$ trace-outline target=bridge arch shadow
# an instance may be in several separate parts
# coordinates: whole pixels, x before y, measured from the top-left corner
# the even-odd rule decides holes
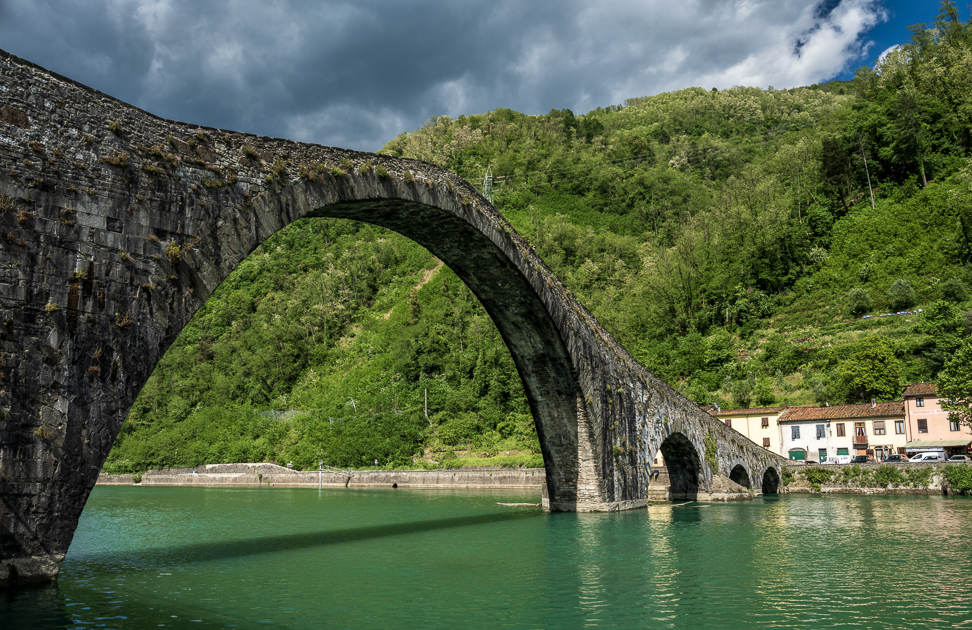
[[[669,435],[661,444],[660,449],[667,468],[670,482],[670,488],[669,495],[671,499],[695,500],[700,490],[700,479],[702,475],[702,463],[697,449],[684,434],[676,432]]]

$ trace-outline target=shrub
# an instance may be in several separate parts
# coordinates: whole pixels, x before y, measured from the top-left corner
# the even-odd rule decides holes
[[[902,310],[909,307],[915,303],[916,299],[913,287],[911,283],[904,279],[897,279],[890,287],[887,292],[887,297],[893,310]]]
[[[407,184],[411,184],[414,183],[415,179],[413,174],[412,171],[406,171],[404,179]]]
[[[470,442],[479,432],[479,426],[478,417],[473,413],[463,413],[453,418],[442,424],[439,428],[439,436],[443,443],[452,446]]]
[[[718,473],[718,462],[716,458],[716,441],[715,437],[710,431],[706,435],[704,442],[705,446],[705,459],[714,474]]]
[[[259,156],[259,154],[255,148],[250,145],[243,145],[242,152],[245,158],[252,160],[256,160]]]
[[[959,465],[948,465],[944,467],[944,475],[950,490],[955,491],[961,494],[972,494],[972,466],[965,464]]]
[[[108,126],[110,131],[117,136],[123,136],[123,130],[120,121],[112,121]]]
[[[46,312],[53,312],[57,311],[59,307],[56,303],[51,302],[47,304],[46,304],[44,308]]]
[[[819,489],[819,486],[823,483],[831,481],[833,477],[833,473],[830,469],[822,467],[812,467],[805,470],[801,471],[803,475],[815,489]]]
[[[890,485],[902,485],[904,481],[904,477],[898,467],[888,464],[883,464],[876,469],[874,473],[874,480],[877,486],[882,487],[886,487]]]
[[[125,152],[119,152],[112,155],[104,156],[100,158],[100,162],[121,168],[128,168],[129,154]]]
[[[366,174],[371,171],[372,167],[370,160],[367,160],[359,166],[358,171],[362,175]]]
[[[945,299],[952,302],[962,302],[966,300],[968,296],[967,288],[961,280],[957,278],[953,278],[943,283],[941,288],[942,296]]]
[[[348,157],[344,157],[341,162],[340,166],[344,171],[348,171],[352,169],[352,164]]]
[[[855,288],[850,291],[847,296],[847,304],[852,314],[858,315],[863,314],[871,310],[873,306],[869,293],[864,288]]]
[[[383,180],[387,179],[391,176],[384,165],[379,164],[376,169],[376,173],[379,178]]]
[[[164,253],[169,257],[170,261],[174,264],[180,261],[182,256],[182,251],[178,244],[174,242],[172,242],[165,248]]]
[[[931,480],[932,474],[934,469],[930,467],[925,467],[921,468],[909,468],[904,470],[905,485],[924,488],[928,486]]]

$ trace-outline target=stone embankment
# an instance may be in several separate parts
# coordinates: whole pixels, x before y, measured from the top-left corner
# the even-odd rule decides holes
[[[348,473],[307,471],[297,471],[272,464],[261,463],[257,464],[215,464],[196,467],[147,471],[140,476],[140,485],[249,486],[266,485],[290,487],[363,487],[440,488],[498,488],[541,489],[545,479],[545,469],[520,469],[498,468],[490,469],[386,470],[353,470]],[[103,474],[97,480],[97,485],[133,485],[136,477],[129,474]]]
[[[959,494],[950,488],[944,473],[945,466],[955,464],[916,464],[912,463],[890,464],[872,464],[808,465],[800,464],[787,466],[784,473],[784,483],[779,492],[797,494],[852,494],[881,495],[930,495]],[[787,482],[791,473],[793,478]]]
[[[337,487],[387,487],[436,489],[461,488],[541,489],[545,479],[545,469],[517,469],[501,468],[417,470],[352,470],[347,473],[331,471],[297,471],[269,463],[247,463],[243,464],[217,464],[186,468],[150,470],[140,475],[101,473],[96,485],[132,485],[138,483],[144,486],[224,486]],[[717,476],[711,493],[695,493],[690,497],[677,497],[673,498],[705,501],[733,501],[753,498],[753,494],[721,476]],[[658,476],[650,482],[648,501],[672,500],[669,475],[666,469],[660,467]]]

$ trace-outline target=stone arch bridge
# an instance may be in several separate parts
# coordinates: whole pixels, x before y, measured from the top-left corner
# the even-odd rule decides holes
[[[551,511],[610,511],[643,506],[650,493],[652,463],[660,450],[669,468],[673,497],[693,497],[734,483],[775,492],[783,461],[712,418],[646,370],[580,304],[504,218],[472,186],[451,172],[427,163],[244,134],[164,120],[0,50],[0,585],[55,579],[80,514],[128,410],[159,359],[199,307],[244,258],[273,233],[302,217],[341,217],[382,225],[417,241],[450,266],[479,298],[504,338],[521,376],[537,427],[547,472],[543,503]]]

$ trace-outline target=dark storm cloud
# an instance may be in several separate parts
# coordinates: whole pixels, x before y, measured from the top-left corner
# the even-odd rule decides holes
[[[349,2],[341,1],[193,0],[0,0],[0,47],[165,117],[212,126],[374,151],[399,132],[415,129],[431,116],[481,112],[503,106],[534,114],[568,106],[578,112],[630,98],[688,86],[723,87],[739,84],[783,87],[815,82],[833,76],[863,52],[861,35],[882,17],[874,0],[829,0],[812,6],[801,0],[684,0],[678,3],[658,0],[544,3],[502,0],[479,4],[440,0]]]

